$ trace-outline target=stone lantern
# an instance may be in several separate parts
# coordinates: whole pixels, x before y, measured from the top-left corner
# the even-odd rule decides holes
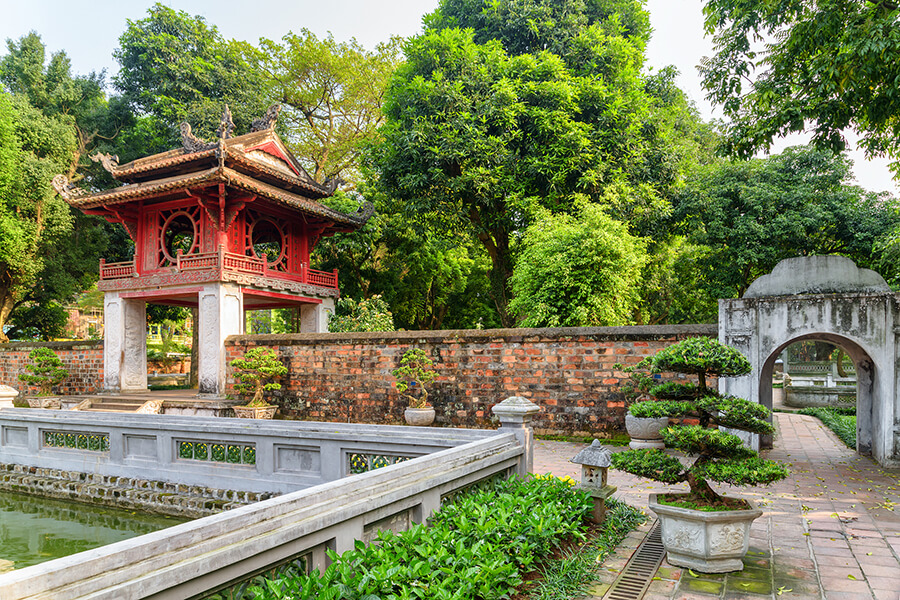
[[[607,484],[608,469],[611,464],[611,455],[610,450],[602,446],[596,438],[591,445],[581,450],[570,462],[582,465],[581,481],[576,487],[585,491],[592,496],[594,507],[592,513],[592,521],[598,524],[604,522],[606,510],[605,501],[618,489]]]

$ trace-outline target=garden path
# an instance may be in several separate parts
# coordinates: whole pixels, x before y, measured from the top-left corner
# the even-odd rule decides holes
[[[883,469],[870,459],[857,455],[813,417],[787,413],[775,413],[776,434],[774,448],[765,455],[791,465],[791,477],[772,486],[744,489],[721,486],[717,489],[757,501],[766,513],[754,522],[744,571],[726,575],[706,575],[671,566],[664,561],[643,600],[696,600],[716,598],[724,600],[900,600],[900,469]],[[535,447],[534,472],[579,478],[579,467],[567,461],[585,445],[537,440]],[[619,487],[614,497],[646,509],[649,493],[668,489],[619,471],[610,471],[609,484]],[[602,599],[642,536],[633,534],[601,568],[589,599]]]

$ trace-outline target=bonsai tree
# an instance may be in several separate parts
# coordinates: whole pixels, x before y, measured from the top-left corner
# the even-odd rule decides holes
[[[708,376],[739,376],[749,373],[751,368],[747,359],[736,350],[710,338],[700,337],[688,339],[668,347],[642,362],[653,373],[668,371],[696,375],[699,381],[696,385],[670,382],[652,387],[648,392],[658,400],[632,404],[630,411],[635,417],[682,417],[682,425],[665,427],[661,432],[667,447],[679,449],[697,458],[688,466],[659,449],[628,450],[612,455],[612,467],[667,484],[686,482],[690,488],[690,494],[680,500],[699,506],[723,506],[726,502],[709,486],[708,481],[741,485],[768,484],[785,478],[789,472],[780,463],[760,458],[757,453],[744,445],[739,437],[720,428],[740,430],[758,434],[771,434],[775,428],[766,420],[771,412],[761,405],[730,396],[722,396],[707,387]]]
[[[438,374],[434,370],[434,363],[422,349],[415,348],[406,351],[400,362],[401,366],[391,372],[397,380],[395,386],[400,395],[408,399],[410,408],[422,409],[427,407],[428,392],[426,386],[432,383]],[[413,392],[416,387],[420,392],[417,397]]]
[[[269,405],[263,397],[264,391],[281,389],[281,385],[271,380],[284,376],[289,370],[279,359],[274,351],[266,348],[256,347],[247,351],[242,358],[236,359],[231,362],[231,366],[235,369],[234,376],[240,382],[235,384],[234,389],[242,394],[253,394],[251,401],[246,405],[249,407],[264,407]]]
[[[39,396],[49,396],[52,392],[52,388],[60,383],[68,377],[68,373],[62,361],[52,349],[45,347],[39,347],[32,350],[29,354],[29,359],[33,362],[25,366],[28,373],[19,374],[18,380],[37,387],[39,391]]]

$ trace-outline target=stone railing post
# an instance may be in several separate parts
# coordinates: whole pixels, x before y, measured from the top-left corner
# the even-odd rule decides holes
[[[531,421],[533,416],[540,411],[540,407],[523,397],[515,396],[509,398],[494,406],[492,410],[493,414],[497,416],[501,424],[501,431],[514,433],[518,441],[524,448],[524,452],[517,469],[517,475],[524,476],[533,471],[533,433]]]

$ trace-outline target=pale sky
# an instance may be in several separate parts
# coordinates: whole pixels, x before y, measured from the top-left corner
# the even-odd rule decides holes
[[[297,31],[305,27],[321,37],[331,32],[339,42],[354,37],[368,49],[395,34],[406,37],[420,32],[422,16],[436,9],[439,0],[217,0],[169,0],[166,5],[203,17],[226,37],[254,42],[263,37],[277,40],[290,30]],[[85,4],[66,0],[0,0],[0,40],[17,39],[33,30],[38,32],[50,51],[65,50],[72,61],[74,72],[82,74],[103,69],[111,76],[118,67],[111,55],[128,21],[144,18],[153,0],[93,0]],[[711,42],[702,35],[702,0],[647,0],[654,32],[648,50],[648,66],[658,69],[673,63],[680,71],[679,85],[696,103],[704,118],[721,117],[704,98],[696,68],[703,56],[712,53]],[[861,152],[854,152],[855,172],[859,184],[868,190],[900,192],[900,188],[892,181],[886,160],[866,161]],[[806,141],[801,136],[778,142],[775,151]]]

